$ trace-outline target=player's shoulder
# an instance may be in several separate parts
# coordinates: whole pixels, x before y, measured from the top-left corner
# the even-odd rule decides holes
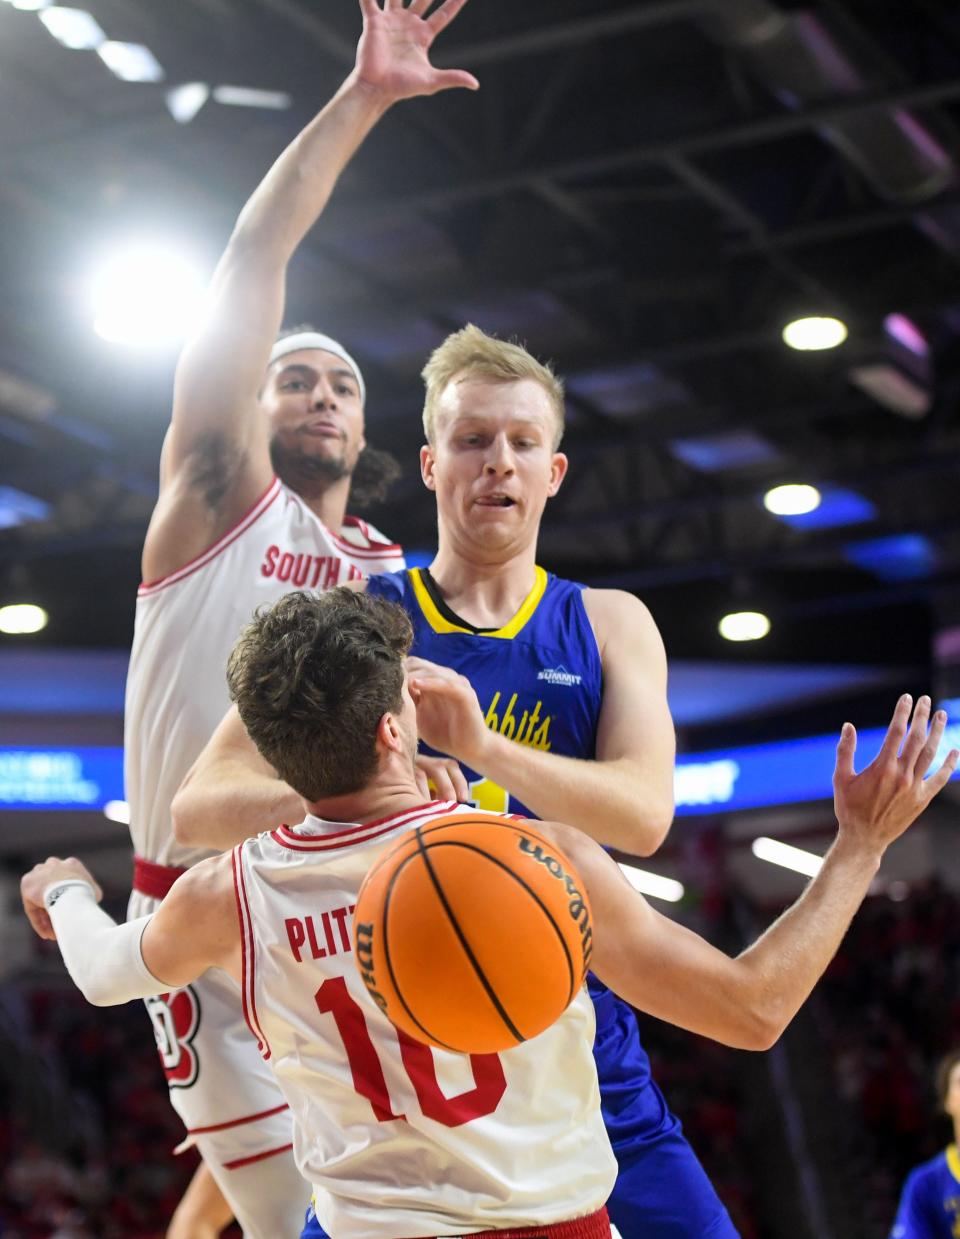
[[[406,569],[387,573],[377,573],[371,576],[364,582],[367,592],[373,596],[383,598],[389,601],[402,602],[404,598],[408,581],[408,572]]]
[[[602,647],[605,639],[611,636],[630,637],[641,640],[659,639],[659,631],[650,611],[644,602],[636,596],[624,590],[584,588],[582,602]]]
[[[178,902],[185,906],[195,906],[198,910],[209,909],[213,903],[232,901],[234,892],[234,860],[232,852],[228,851],[201,861],[187,869],[175,882],[167,898],[175,897]]]
[[[947,1152],[942,1150],[932,1157],[916,1166],[910,1171],[905,1180],[902,1194],[904,1198],[921,1198],[932,1192],[936,1194],[939,1189],[939,1182],[948,1171]]]

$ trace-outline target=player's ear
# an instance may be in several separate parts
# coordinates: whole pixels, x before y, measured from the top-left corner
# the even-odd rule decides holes
[[[420,463],[422,480],[426,488],[435,491],[436,489],[435,476],[435,458],[432,446],[429,444],[424,444],[420,450]]]
[[[377,734],[378,743],[391,752],[403,752],[403,737],[396,717],[393,713],[388,711],[382,715],[378,723]]]
[[[568,470],[568,459],[565,454],[558,452],[553,455],[551,466],[550,482],[548,492],[549,497],[554,497],[559,490]]]

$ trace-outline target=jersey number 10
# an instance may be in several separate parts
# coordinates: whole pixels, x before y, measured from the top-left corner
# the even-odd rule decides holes
[[[455,1127],[495,1112],[506,1090],[506,1080],[498,1054],[469,1055],[476,1087],[451,1098],[445,1097],[440,1088],[432,1052],[430,1047],[396,1029],[404,1067],[411,1081],[424,1116],[448,1127]],[[349,992],[344,976],[326,979],[314,996],[320,1012],[332,1014],[345,1049],[356,1091],[371,1103],[376,1118],[381,1122],[404,1119],[405,1115],[394,1112],[383,1071],[361,1007]]]

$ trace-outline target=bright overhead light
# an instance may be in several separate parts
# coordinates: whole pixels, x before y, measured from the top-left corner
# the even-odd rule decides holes
[[[816,487],[806,484],[784,484],[773,488],[765,494],[763,502],[767,510],[778,516],[793,516],[806,514],[816,510],[821,504],[821,494]]]
[[[164,79],[165,73],[162,67],[148,48],[142,45],[112,41],[106,41],[97,48],[97,53],[113,74],[124,81],[137,82],[157,82]]]
[[[174,120],[181,124],[186,124],[192,121],[210,97],[210,88],[208,84],[200,82],[191,82],[175,87],[166,92],[165,99],[167,108]]]
[[[54,0],[7,0],[14,8],[25,11],[38,11],[46,9],[52,6]]]
[[[224,105],[259,108],[275,110],[285,110],[291,106],[291,96],[285,92],[270,91],[236,86],[223,85],[215,88],[212,95],[216,102]]]
[[[39,19],[54,38],[66,48],[78,50],[89,50],[97,48],[106,41],[106,34],[92,16],[85,11],[69,7],[53,6],[39,13]]]
[[[811,877],[818,873],[823,863],[822,857],[805,850],[768,837],[758,837],[753,841],[751,848],[753,855],[760,859]]]
[[[770,633],[771,625],[769,618],[762,613],[751,611],[746,611],[727,614],[719,621],[719,633],[728,641],[740,642],[762,639]]]
[[[119,823],[129,825],[131,819],[129,803],[123,800],[113,800],[108,802],[104,805],[103,812],[105,817],[109,820]]]
[[[791,322],[783,329],[782,338],[790,348],[800,351],[818,351],[836,348],[847,339],[848,329],[842,321],[832,317],[806,317]]]
[[[48,622],[48,613],[42,608],[33,604],[13,604],[0,607],[0,633],[8,635],[20,635],[36,633],[44,629]]]
[[[155,350],[183,342],[194,325],[205,304],[205,281],[188,260],[171,247],[153,244],[134,244],[116,253],[103,263],[92,280],[91,296],[96,334],[109,342]]]
[[[640,893],[669,902],[679,902],[685,894],[685,889],[680,882],[621,862],[619,868],[631,886]]]

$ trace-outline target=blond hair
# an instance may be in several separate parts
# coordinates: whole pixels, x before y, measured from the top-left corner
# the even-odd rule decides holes
[[[550,365],[540,362],[518,343],[505,341],[487,334],[473,324],[450,335],[432,354],[421,374],[427,387],[422,426],[429,444],[435,443],[437,405],[446,388],[454,379],[464,377],[487,379],[497,382],[508,382],[529,379],[536,381],[544,388],[554,409],[556,424],[553,447],[558,448],[564,432],[564,385]]]

